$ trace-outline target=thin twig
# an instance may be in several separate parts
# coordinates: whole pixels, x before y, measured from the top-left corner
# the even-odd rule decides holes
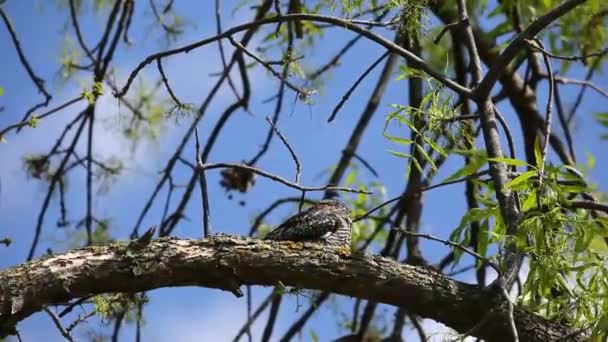
[[[554,54],[545,49],[543,45],[539,43],[538,39],[529,40],[531,39],[525,39],[524,41],[531,47],[535,50],[542,53],[542,54],[555,59],[574,61],[584,61],[587,59],[595,57],[601,57],[608,53],[608,48],[603,49],[602,51],[579,56],[573,55],[575,56],[563,56]]]
[[[91,63],[96,64],[96,61],[92,53],[88,47],[87,47],[82,34],[78,20],[78,15],[76,12],[75,0],[69,0],[70,14],[72,25],[75,31],[76,35],[78,41],[80,46],[85,52]]]
[[[50,309],[45,307],[43,310],[50,316],[58,330],[59,330],[62,336],[67,340],[71,342],[74,342],[74,340],[70,334],[69,333],[63,326],[59,318],[56,313],[55,313],[51,310]]]
[[[514,313],[514,306],[512,301],[506,288],[506,287],[502,286],[501,288],[501,292],[507,304],[507,308],[508,320],[509,325],[511,334],[512,334],[513,342],[519,342],[518,334],[516,324],[515,326]]]
[[[260,341],[265,342],[269,341],[274,327],[279,310],[282,299],[282,295],[278,294],[275,294],[271,304],[269,315],[266,325],[264,329],[262,337]]]
[[[495,60],[483,79],[473,91],[472,98],[485,98],[492,90],[494,85],[504,70],[511,61],[521,50],[522,45],[524,45],[526,39],[531,39],[557,19],[566,14],[579,5],[587,0],[566,0],[544,14],[538,17],[510,42],[509,44]]]
[[[252,305],[252,295],[251,286],[247,284],[246,288],[247,304],[247,318],[246,322],[250,322],[252,319],[252,311],[251,313]],[[252,336],[251,329],[250,325],[247,325],[246,333],[248,338],[248,341],[251,342],[253,341]]]
[[[313,187],[302,186],[291,182],[279,176],[275,175],[254,167],[242,164],[222,163],[216,163],[212,164],[205,164],[201,166],[203,170],[206,170],[220,168],[237,168],[247,170],[269,179],[273,180],[292,188],[302,191],[338,191],[355,193],[372,194],[372,192],[362,189],[357,189],[346,187],[325,186]]]
[[[336,17],[304,13],[300,13],[271,17],[253,21],[233,27],[217,35],[174,49],[168,50],[150,55],[137,65],[134,70],[130,73],[126,83],[119,92],[115,93],[116,98],[124,96],[130,87],[134,79],[142,69],[156,59],[187,52],[218,40],[227,38],[241,31],[260,27],[261,25],[298,20],[305,20],[330,23],[359,34],[373,41],[391,51],[409,60],[416,65],[416,68],[421,69],[451,89],[458,93],[471,94],[471,90],[453,81],[446,75],[432,68],[431,65],[414,54],[391,41],[366,29],[351,23],[347,20]]]
[[[554,90],[555,92],[555,99],[556,109],[558,116],[559,121],[567,143],[569,152],[573,160],[576,161],[576,157],[574,148],[574,144],[569,124],[567,120],[565,111],[563,107],[563,103],[559,91],[559,86],[556,85]]]
[[[379,177],[379,175],[377,171],[363,158],[356,153],[353,153],[353,158],[354,158],[363,164],[365,168],[367,168],[375,177]]]
[[[235,342],[239,341],[240,337],[247,332],[250,328],[250,327],[260,315],[264,310],[272,301],[272,300],[276,294],[275,295],[274,290],[271,294],[266,297],[251,316],[250,318],[239,331],[233,340]]]
[[[79,315],[77,319],[72,322],[66,329],[66,330],[68,333],[72,331],[73,329],[77,327],[77,325],[85,321],[89,318],[95,316],[97,313],[98,312],[94,310],[82,316]]]
[[[71,154],[67,152],[52,177],[40,211],[38,215],[34,236],[27,259],[28,261],[33,259],[39,240],[45,215],[50,203],[51,198],[59,178],[63,176],[64,169],[68,161]],[[74,150],[87,121],[84,113],[86,113],[87,109],[85,109],[71,122],[66,126],[60,138],[51,151],[51,154],[60,145],[63,138],[68,131],[70,131],[74,124],[80,121],[80,124],[67,150]]]
[[[182,102],[177,98],[169,84],[166,76],[162,66],[161,58],[157,58],[157,66],[163,82],[170,96],[177,105],[178,107],[182,108],[183,106]]]
[[[278,129],[269,117],[266,117],[266,121],[270,124],[273,130],[277,135],[286,147],[288,150],[296,166],[295,183],[298,184],[299,182],[300,177],[301,173],[301,165],[297,156],[297,155],[292,148],[285,137],[284,136]]]
[[[59,106],[48,111],[40,115],[35,117],[35,120],[40,120],[48,116],[64,109],[71,105],[76,103],[83,99],[82,95],[75,98],[64,103]],[[0,137],[1,137],[8,132],[13,129],[18,129],[25,126],[30,126],[34,123],[31,118],[27,119],[15,124],[9,126],[0,131]],[[27,114],[26,117],[30,117]]]
[[[460,21],[456,22],[455,22],[444,25],[442,29],[437,36],[433,41],[434,44],[437,45],[445,34],[446,33],[451,30],[455,28],[460,25],[461,25],[462,22]]]
[[[285,83],[281,82],[279,85],[274,112],[272,120],[275,124],[277,122],[280,115],[283,104],[284,97],[285,93]],[[265,140],[260,150],[252,159],[246,163],[249,165],[255,165],[263,155],[267,152],[271,142],[273,136],[274,136],[272,128],[268,132]],[[289,69],[287,65],[284,65],[283,68],[282,75],[284,78],[288,76]]]
[[[440,187],[459,183],[485,175],[489,173],[489,170],[484,170],[468,176],[453,180],[449,181],[445,181],[437,184],[427,186],[420,188],[420,192],[424,192],[430,190]],[[386,206],[399,200],[403,198],[408,195],[401,195],[390,199],[382,203],[371,209],[364,214],[354,218],[352,222],[356,222],[368,218],[373,213]]]
[[[549,77],[549,89],[547,102],[546,106],[544,134],[544,139],[543,143],[541,147],[541,163],[542,164],[538,165],[539,169],[539,173],[541,176],[544,174],[545,162],[547,156],[549,141],[551,133],[552,111],[555,84],[552,69],[551,63],[548,55],[543,53],[543,58],[548,77]],[[536,44],[544,50],[543,42],[539,39],[535,39]],[[539,189],[542,185],[542,176],[539,180]]]
[[[274,76],[280,80],[284,83],[291,89],[299,95],[305,92],[299,88],[281,75],[273,68],[266,62],[249,50],[244,46],[232,38],[232,36],[227,36],[228,39],[232,45],[241,50],[247,55],[259,63],[265,68]]]
[[[215,0],[215,8],[216,30],[216,34],[221,34],[222,30],[221,17],[221,10],[220,6],[221,2],[220,0]],[[222,41],[218,39],[218,46],[220,54],[220,59],[222,64],[222,68],[223,72],[228,72],[228,66]],[[232,91],[237,98],[241,98],[239,94],[230,75],[226,75],[227,81]]]
[[[604,89],[592,82],[588,80],[571,79],[556,75],[554,75],[554,78],[555,82],[562,84],[572,84],[579,85],[583,86],[583,88],[588,86],[594,90],[598,93],[605,97],[608,97],[608,90]],[[548,75],[542,75],[543,77],[547,77],[548,79]]]
[[[438,238],[428,234],[418,233],[411,232],[405,229],[398,227],[393,227],[393,230],[398,231],[408,236],[423,238],[434,241],[442,243],[461,250],[466,253],[472,256],[485,264],[491,266],[498,274],[499,270],[498,265],[493,262],[489,259],[481,255],[465,246],[451,241]]]
[[[354,91],[367,75],[381,63],[390,53],[388,50],[382,54],[377,60],[368,67],[354,83],[343,96],[339,103],[335,106],[330,116],[326,122],[332,122],[335,118],[338,112]]]
[[[581,200],[577,201],[572,201],[565,204],[565,207],[572,209],[580,209],[597,210],[602,211],[608,214],[608,204],[598,202],[590,200]]]
[[[201,193],[202,200],[203,214],[203,237],[205,238],[211,236],[210,215],[207,186],[205,173],[205,169],[201,158],[200,149],[200,145],[198,133],[198,129],[195,129],[195,143],[196,157],[198,169],[200,189]]]
[[[48,105],[48,104],[52,97],[47,91],[44,86],[44,80],[39,77],[34,73],[33,69],[30,64],[26,58],[15,30],[10,21],[10,20],[4,11],[2,7],[0,7],[0,16],[3,20],[6,26],[14,45],[20,61],[24,68],[25,68],[28,75],[39,91],[39,92],[43,94],[45,98],[44,106]]]

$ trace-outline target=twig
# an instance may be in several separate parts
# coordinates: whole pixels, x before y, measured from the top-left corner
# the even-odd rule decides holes
[[[559,121],[567,143],[569,152],[573,160],[576,161],[576,157],[574,149],[574,144],[571,133],[569,124],[567,120],[565,111],[563,107],[563,103],[559,91],[559,87],[556,85],[554,89],[555,93],[555,103]]]
[[[364,165],[375,177],[379,177],[379,175],[377,171],[363,158],[356,153],[353,153],[353,157]]]
[[[65,103],[38,116],[36,116],[36,120],[40,120],[48,116],[64,109],[71,105],[76,103],[83,99],[83,97],[79,96]],[[32,123],[31,119],[27,119],[17,123],[9,126],[0,131],[0,138],[5,134],[11,130],[16,128],[18,129],[25,126],[31,125]],[[29,117],[29,114],[24,117]]]
[[[87,245],[93,245],[92,227],[93,221],[93,170],[92,171],[93,163],[93,143],[95,116],[95,109],[93,105],[89,105],[90,110],[87,110],[87,119],[84,121],[88,121],[87,144],[86,169],[86,210],[85,225],[87,236]]]
[[[469,20],[465,0],[458,0],[458,12],[462,21],[465,22],[465,42],[469,51],[469,57],[472,64],[473,81],[477,85],[470,97],[475,100],[481,116],[480,125],[483,132],[485,146],[490,158],[503,158],[500,136],[495,125],[496,117],[493,104],[490,97],[493,86],[510,61],[515,57],[520,48],[517,41],[524,38],[526,34],[534,35],[552,21],[548,19],[547,15],[534,22],[519,35],[515,39],[496,60],[496,62],[482,80],[482,71],[481,62],[471,25]],[[506,164],[500,162],[489,162],[491,177],[493,181],[494,189],[501,213],[506,226],[506,235],[515,236],[518,231],[518,225],[519,213],[516,200],[510,189],[505,189],[505,185],[508,181]],[[517,277],[520,261],[524,257],[513,241],[507,241],[501,251],[503,268],[499,274],[506,273],[508,288]],[[555,15],[554,19],[559,16]]]
[[[366,105],[360,116],[354,129],[346,145],[342,151],[342,155],[329,179],[329,184],[339,184],[341,179],[344,175],[361,141],[363,134],[368,126],[386,90],[386,88],[392,76],[392,71],[397,61],[397,55],[391,54],[384,65],[373,91],[369,97]],[[395,39],[395,43],[400,43],[400,37],[398,34]],[[331,193],[325,193],[326,197],[331,195]]]
[[[427,186],[420,188],[420,192],[423,192],[444,186],[463,182],[472,179],[477,178],[480,176],[488,174],[490,170],[484,170],[474,174],[454,180],[443,182],[436,184]],[[373,213],[384,207],[401,199],[408,195],[401,195],[390,199],[382,203],[371,209],[364,214],[354,218],[352,222],[356,222],[368,218]]]
[[[211,235],[210,218],[210,213],[209,208],[207,187],[205,173],[205,169],[201,158],[200,149],[200,145],[198,133],[198,129],[195,129],[195,145],[197,165],[198,167],[199,181],[202,200],[203,212],[203,237],[208,237]]]
[[[183,105],[179,99],[177,98],[169,84],[166,76],[162,66],[161,58],[157,58],[157,66],[163,82],[170,96],[177,105],[182,109]]]
[[[332,122],[335,118],[338,112],[354,91],[367,75],[381,63],[390,53],[388,50],[380,56],[375,62],[370,65],[348,90],[337,105],[336,105],[327,121],[328,122]]]
[[[270,340],[280,306],[283,297],[279,294],[275,294],[271,304],[268,320],[264,329],[263,334],[261,340],[263,342],[267,342]]]
[[[250,328],[250,327],[260,315],[268,305],[269,305],[276,294],[275,295],[274,290],[270,295],[266,297],[264,301],[260,304],[256,310],[250,318],[239,331],[233,340],[235,342],[239,341],[240,337],[247,332]]]
[[[408,236],[423,238],[434,241],[442,243],[461,250],[466,253],[472,256],[485,264],[491,266],[498,274],[499,270],[498,265],[493,262],[489,259],[481,255],[476,252],[471,250],[467,247],[457,243],[451,241],[438,238],[428,234],[410,232],[405,229],[398,227],[393,227],[393,230],[400,232]]]
[[[357,36],[353,38],[344,45],[341,50],[337,53],[325,64],[312,73],[308,76],[308,80],[313,81],[320,77],[324,73],[333,67],[339,64],[339,61],[342,56],[356,44],[358,40],[364,37],[360,35],[355,35]]]
[[[445,34],[446,33],[450,30],[462,24],[461,20],[457,22],[455,22],[444,25],[442,29],[437,36],[433,41],[434,44],[437,45]]]
[[[232,45],[241,50],[247,55],[259,63],[265,68],[274,76],[280,80],[284,83],[291,89],[299,95],[305,92],[299,88],[281,75],[269,65],[259,57],[249,50],[244,46],[240,43],[233,39],[232,36],[227,36],[228,39]]]
[[[546,107],[544,134],[544,141],[541,147],[541,165],[538,165],[539,169],[539,173],[541,176],[544,174],[545,162],[547,156],[549,141],[551,133],[552,111],[555,84],[553,74],[551,63],[549,59],[548,55],[543,53],[543,58],[548,77],[549,77],[549,89],[547,102]],[[544,50],[543,42],[539,39],[535,39],[536,44]],[[539,189],[542,185],[542,177],[539,177]]]
[[[428,63],[409,51],[392,42],[381,36],[376,34],[369,30],[353,24],[346,20],[336,17],[304,13],[300,13],[271,17],[253,21],[233,27],[220,34],[174,49],[168,50],[150,55],[137,65],[135,69],[130,73],[126,83],[119,92],[115,93],[116,98],[124,96],[130,87],[134,79],[141,70],[156,59],[187,52],[218,40],[229,37],[239,32],[252,28],[256,28],[266,24],[299,20],[303,20],[324,22],[336,25],[359,34],[373,41],[391,51],[411,61],[419,69],[421,69],[451,89],[458,93],[471,94],[471,90],[453,81],[447,76],[432,68]]]
[[[495,115],[499,122],[506,136],[507,142],[509,149],[510,156],[513,160],[517,158],[514,141],[512,134],[508,125],[504,117],[499,110],[497,106],[493,105],[493,110]],[[515,172],[516,170],[515,166],[513,166],[511,171]]]
[[[21,63],[26,70],[29,77],[35,85],[39,91],[39,92],[43,94],[45,98],[43,106],[47,106],[52,97],[47,91],[44,86],[44,80],[37,76],[34,72],[30,64],[27,60],[24,53],[19,40],[16,34],[16,32],[9,19],[1,6],[0,8],[0,16],[3,20],[8,30],[18,56]]]
[[[531,39],[525,39],[524,41],[531,47],[535,50],[542,53],[542,54],[555,59],[574,61],[584,61],[589,58],[598,57],[604,56],[608,52],[608,48],[602,50],[602,51],[579,56],[563,56],[554,54],[546,50],[542,44],[540,44],[538,39],[529,40]]]
[[[58,316],[61,318],[70,313],[76,306],[81,305],[88,300],[94,296],[90,295],[88,296],[87,296],[80,298],[67,306],[67,307],[60,312]]]
[[[79,315],[77,319],[72,322],[66,329],[66,330],[68,333],[72,331],[77,325],[85,321],[89,318],[96,315],[98,313],[94,310],[90,312],[89,313],[82,316]]]
[[[588,86],[594,90],[598,93],[605,97],[608,97],[608,90],[604,89],[592,82],[588,80],[582,80],[566,78],[561,76],[555,75],[554,74],[554,78],[555,82],[562,84],[572,84],[579,85],[583,86],[583,88]],[[548,75],[542,75],[543,77],[547,77],[548,79]]]
[[[309,307],[302,315],[299,319],[294,322],[283,336],[278,340],[282,342],[288,341],[292,341],[296,334],[301,330],[304,325],[316,310],[329,298],[330,294],[329,292],[322,292],[312,301]]]
[[[278,92],[276,98],[276,102],[273,116],[272,120],[275,124],[277,122],[280,115],[283,104],[284,97],[285,93],[285,83],[280,82]],[[265,140],[260,150],[252,159],[246,163],[249,165],[255,165],[259,160],[268,150],[271,141],[273,136],[274,136],[272,127],[268,132]],[[288,76],[288,66],[284,64],[282,74],[284,78]]]
[[[56,313],[55,313],[51,310],[45,307],[43,310],[50,316],[58,330],[59,330],[62,336],[67,340],[71,342],[74,342],[74,340],[70,334],[69,333],[63,326],[59,318]]]
[[[33,259],[41,233],[45,215],[49,205],[55,186],[62,174],[71,154],[70,153],[66,153],[50,181],[49,188],[43,201],[42,207],[38,215],[34,236],[27,259],[28,261]],[[86,113],[87,109],[76,116],[76,119],[69,123],[64,130],[61,137],[51,151],[52,152],[60,145],[61,141],[65,135],[72,127],[75,124],[79,121],[81,122],[68,149],[69,150],[74,150],[87,121],[83,113]]]
[[[216,34],[221,34],[222,30],[221,17],[221,10],[220,6],[221,2],[220,0],[215,0],[215,8],[216,30]],[[218,40],[218,47],[220,54],[220,59],[222,64],[222,68],[223,72],[228,72],[228,66],[224,49],[222,40]],[[240,96],[232,79],[230,75],[226,75],[227,81],[231,89],[236,97],[239,98]]]
[[[519,342],[518,334],[516,324],[515,326],[514,313],[514,307],[513,303],[505,286],[501,286],[501,292],[507,304],[508,324],[509,322],[510,331],[512,335],[513,338],[513,342]]]
[[[224,126],[232,115],[240,108],[247,109],[248,104],[251,92],[249,80],[247,74],[247,68],[242,53],[238,51],[234,53],[229,65],[229,69],[237,62],[242,82],[242,96],[236,101],[227,107],[218,120],[213,128],[201,153],[201,160],[205,163]],[[182,139],[172,158],[180,154],[199,121],[200,121],[218,92],[223,82],[227,77],[228,72],[224,72],[220,77],[198,110],[198,114],[190,127]],[[198,176],[196,171],[192,173],[181,198],[175,210],[170,216],[174,218],[165,227],[164,234],[170,234],[179,222],[188,203],[194,189]],[[265,2],[266,5],[259,8],[256,17],[263,16],[265,12],[269,8],[270,2]],[[243,44],[249,41],[253,35],[255,30],[246,31],[242,39]],[[174,165],[168,165],[164,172],[170,172]]]
[[[302,191],[339,191],[355,193],[371,194],[372,192],[362,189],[356,189],[345,187],[326,186],[312,187],[302,186],[298,184],[293,183],[279,176],[275,175],[254,167],[242,164],[222,163],[216,163],[212,164],[205,164],[201,166],[202,170],[206,170],[220,168],[238,168],[250,171],[259,175],[266,178],[273,180],[292,188]]]
[[[608,214],[608,204],[606,204],[590,200],[581,200],[577,201],[572,201],[565,204],[565,207],[573,209],[580,209],[597,210],[602,211]]]
[[[89,59],[90,59],[91,63],[96,64],[96,61],[90,49],[87,47],[81,32],[79,23],[78,22],[78,15],[76,12],[75,0],[69,0],[70,14],[71,19],[76,35],[78,41],[80,46],[85,52]]]
[[[560,17],[566,14],[579,5],[587,0],[566,0],[555,7],[543,15],[537,18],[519,34],[515,37],[496,59],[483,79],[473,91],[471,95],[475,98],[481,99],[486,97],[492,90],[499,76],[504,70],[510,62],[521,50],[522,45],[526,44],[524,40],[533,38],[538,33]]]
[[[269,123],[273,130],[277,135],[286,147],[288,150],[296,166],[295,183],[298,184],[299,182],[301,171],[301,165],[298,158],[296,154],[290,145],[287,140],[283,135],[278,129],[269,117],[266,117],[266,121]]]
[[[252,311],[251,313],[252,305],[252,293],[251,288],[253,288],[249,285],[246,286],[247,306],[247,318],[246,322],[250,322],[252,319]],[[251,342],[253,341],[252,336],[251,329],[250,325],[247,325],[246,333],[248,338],[248,341]]]

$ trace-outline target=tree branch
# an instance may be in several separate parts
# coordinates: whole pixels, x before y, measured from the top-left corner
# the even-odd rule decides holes
[[[495,305],[501,302],[500,294],[452,280],[434,271],[402,264],[386,258],[349,253],[340,248],[332,248],[312,243],[274,242],[220,235],[208,239],[194,240],[160,238],[141,248],[129,247],[125,242],[82,248],[13,267],[0,272],[0,336],[14,334],[18,322],[50,305],[59,304],[75,298],[110,292],[123,292],[132,293],[172,286],[199,286],[235,292],[242,285],[255,285],[272,286],[280,282],[287,286],[327,291],[406,308],[410,313],[442,322],[461,332],[469,330],[491,310],[506,312],[506,308]],[[566,341],[580,341],[584,337],[577,335],[567,336],[571,329],[514,307],[514,319],[521,341],[546,341],[564,337]],[[494,341],[510,340],[509,325],[501,320],[490,320],[476,331],[477,337]]]

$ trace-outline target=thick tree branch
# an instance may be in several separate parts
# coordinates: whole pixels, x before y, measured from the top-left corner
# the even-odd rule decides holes
[[[254,285],[273,286],[280,281],[287,286],[329,291],[340,294],[407,308],[408,312],[442,322],[461,332],[468,331],[492,311],[497,319],[490,319],[476,330],[477,337],[493,341],[509,340],[509,327],[505,318],[506,310],[499,293],[454,281],[434,271],[402,264],[390,259],[350,253],[342,248],[331,248],[311,243],[273,242],[221,235],[202,240],[191,240],[168,238],[155,240],[145,247],[119,243],[83,248],[29,262],[0,272],[0,336],[15,333],[15,327],[18,322],[49,305],[64,303],[72,299],[109,292],[138,292],[172,286],[199,286],[235,292],[240,285]],[[566,336],[571,330],[562,325],[545,320],[520,308],[514,308],[514,321],[522,341],[547,341]],[[582,336],[567,336],[563,341],[580,341]]]

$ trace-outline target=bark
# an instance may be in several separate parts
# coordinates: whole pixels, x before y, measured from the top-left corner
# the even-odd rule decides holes
[[[50,256],[0,271],[0,337],[13,333],[18,322],[49,305],[65,303],[70,300],[96,294],[112,292],[137,292],[172,286],[199,286],[229,291],[240,295],[240,285],[275,286],[279,281],[288,286],[326,291],[406,308],[410,313],[439,321],[463,333],[473,330],[471,334],[492,341],[509,341],[511,336],[504,311],[497,294],[490,290],[452,280],[432,270],[403,264],[386,258],[351,253],[345,248],[331,248],[311,243],[275,242],[221,235],[202,240],[162,238],[145,245],[118,243],[88,247]],[[566,327],[516,307],[514,315],[521,341],[550,341],[561,337],[563,341],[580,341],[582,336],[565,336],[573,330]]]

